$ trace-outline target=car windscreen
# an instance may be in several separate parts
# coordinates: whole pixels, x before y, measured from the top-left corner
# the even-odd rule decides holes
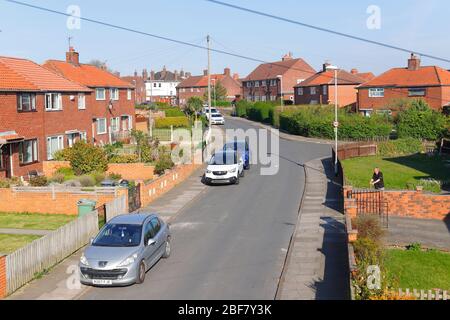
[[[231,150],[240,152],[242,154],[246,152],[246,146],[245,142],[236,142],[234,143],[229,143],[225,144],[224,149],[225,150]]]
[[[213,114],[212,117],[215,118],[222,118],[222,115],[220,114]]]
[[[237,164],[237,160],[236,153],[232,152],[225,152],[221,153],[218,153],[213,156],[209,164],[212,165],[230,165]]]
[[[102,247],[135,247],[139,245],[141,241],[142,227],[141,225],[123,224],[107,224],[101,231],[97,238],[93,241],[92,245]]]

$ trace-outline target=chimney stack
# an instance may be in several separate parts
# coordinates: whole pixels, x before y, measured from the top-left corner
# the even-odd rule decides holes
[[[204,76],[207,76],[208,75],[208,71],[206,68],[203,72]]]
[[[421,61],[419,57],[418,57],[413,53],[412,52],[411,57],[408,61],[408,70],[411,71],[417,71],[419,70],[421,65]]]
[[[79,66],[79,53],[75,51],[73,47],[70,47],[68,52],[66,54],[66,62],[69,63],[70,63],[76,66]]]
[[[181,69],[180,73],[180,77],[183,79],[185,77],[185,73],[183,69]]]
[[[356,75],[359,73],[358,69],[355,68],[351,70],[351,74]]]
[[[179,77],[179,74],[177,70],[176,71],[175,69],[174,74],[175,81],[178,81]]]
[[[326,72],[328,67],[332,65],[328,62],[325,62],[323,65],[323,72]]]
[[[144,69],[142,73],[142,76],[144,80],[147,80],[148,78],[148,73],[147,69]]]
[[[138,77],[138,73],[137,70],[135,70],[134,75],[135,79],[136,78]]]
[[[238,73],[234,73],[233,75],[233,79],[235,80],[239,80],[239,74]]]
[[[231,71],[230,68],[225,68],[224,71],[224,75],[226,76],[230,76],[231,75]]]
[[[155,72],[152,70],[151,69],[150,76],[150,80],[155,80]]]
[[[288,61],[293,59],[292,54],[290,51],[289,53],[285,55],[282,59],[282,61]]]

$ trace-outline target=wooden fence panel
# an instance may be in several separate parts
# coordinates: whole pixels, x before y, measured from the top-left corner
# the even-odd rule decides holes
[[[128,214],[127,203],[128,199],[126,195],[122,195],[124,196],[119,197],[105,205],[106,209],[106,222],[108,222],[115,217],[120,215],[127,214]]]
[[[33,279],[35,275],[55,265],[89,243],[90,239],[98,233],[98,213],[95,211],[78,219],[43,237],[16,251],[6,257],[7,281],[7,294],[9,295]]]

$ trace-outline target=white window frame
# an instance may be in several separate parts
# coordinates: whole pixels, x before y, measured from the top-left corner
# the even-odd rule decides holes
[[[132,91],[133,90],[129,89],[127,91],[127,99],[128,101],[132,100]]]
[[[20,142],[19,149],[19,163],[22,165],[26,165],[38,162],[39,157],[38,156],[38,139],[29,139],[31,140],[27,140]],[[23,148],[25,143],[31,143],[31,157],[30,161],[24,161],[24,155]]]
[[[369,98],[383,98],[385,94],[385,89],[383,88],[369,88],[368,93],[369,94]]]
[[[19,93],[17,97],[18,101],[17,107],[18,111],[25,112],[31,112],[36,110],[36,94],[32,93]],[[24,109],[24,97],[28,97],[30,99],[29,104],[29,109]]]
[[[119,95],[120,97],[119,89],[117,88],[110,88],[110,99],[114,101],[119,101]]]
[[[119,132],[120,130],[120,117],[115,117],[110,119],[111,123],[111,132]]]
[[[60,93],[46,93],[45,96],[45,110],[48,111],[59,111],[63,110],[62,98],[62,94]],[[51,104],[52,105],[49,105],[49,101]],[[53,98],[56,96],[56,99]]]
[[[105,118],[97,118],[96,121],[96,131],[97,135],[103,135],[108,133],[107,123],[107,119]],[[104,123],[104,131],[100,131],[100,122]]]
[[[420,87],[422,88],[408,88],[408,96],[411,97],[422,97],[426,96],[427,92],[427,90],[428,89]],[[423,92],[423,94],[418,94],[419,92]],[[411,93],[414,92],[415,90],[415,93]]]
[[[316,87],[310,87],[310,95],[316,95],[317,93]]]
[[[255,81],[255,86],[256,88],[260,87],[260,82],[259,81]]]
[[[59,135],[57,136],[53,136],[47,137],[47,144],[46,148],[47,152],[47,158],[48,160],[52,160],[54,159],[54,155],[56,152],[64,149],[64,137],[63,135]],[[57,139],[57,143],[58,145],[57,150],[51,150],[50,147],[52,146],[51,142],[53,139]]]
[[[327,85],[323,85],[322,88],[322,94],[324,95],[328,95],[328,86]]]
[[[304,91],[303,87],[299,87],[297,90],[297,94],[300,96],[303,96],[304,95]]]
[[[96,100],[99,101],[105,101],[106,99],[106,89],[104,88],[96,88],[95,92],[96,96]],[[104,94],[100,95],[100,93],[101,92]]]
[[[86,108],[86,97],[84,93],[79,93],[78,96],[78,109],[81,110],[85,110]]]

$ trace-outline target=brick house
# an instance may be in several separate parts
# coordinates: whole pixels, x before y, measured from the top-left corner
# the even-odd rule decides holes
[[[177,87],[177,100],[180,105],[186,105],[187,101],[192,97],[198,97],[203,98],[208,89],[208,74],[206,69],[203,75],[199,76],[191,76],[180,83]],[[238,74],[231,75],[231,71],[229,68],[225,68],[223,74],[211,74],[211,90],[213,90],[216,83],[220,83],[227,91],[227,95],[226,100],[231,102],[237,98],[235,97],[241,95],[242,87]]]
[[[280,98],[282,94],[285,101],[294,102],[294,87],[317,72],[311,66],[302,59],[293,59],[291,52],[283,57],[281,61],[271,63],[261,64],[243,80],[243,94],[242,98],[251,101],[275,101]],[[283,87],[281,89],[281,82]]]
[[[445,107],[450,106],[450,72],[437,66],[421,66],[421,60],[414,55],[411,55],[406,68],[394,68],[363,84],[358,87],[358,110],[363,114],[368,115],[374,112],[395,112],[395,106],[396,102],[402,99],[416,99],[420,98],[426,101],[434,110],[440,110]]]
[[[80,64],[79,59],[79,54],[71,47],[66,54],[66,61],[50,60],[44,63],[44,67],[74,82],[91,89],[94,92],[86,97],[86,103],[91,119],[91,137],[94,144],[107,144],[119,140],[128,139],[130,135],[131,129],[135,128],[135,100],[134,85],[121,79],[115,75],[105,70],[92,65],[84,64]]]
[[[133,76],[125,76],[121,77],[122,80],[131,84],[135,87],[135,92],[134,90],[136,104],[142,104],[147,101],[146,100],[146,89],[145,82],[148,78],[148,73],[146,69],[144,69],[141,76],[139,75],[137,71],[136,70]]]
[[[323,70],[312,76],[294,87],[295,89],[295,105],[318,104],[335,104],[335,71],[326,69],[330,65],[326,63],[323,66]],[[355,73],[351,73],[344,70],[338,70],[337,78],[338,88],[338,103],[339,107],[343,107],[356,104],[357,98],[357,86],[365,82],[364,78],[360,77]]]
[[[78,140],[89,138],[91,125],[90,106],[86,103],[88,97],[92,94],[92,90],[62,77],[29,60],[14,58],[0,57],[0,178],[19,177],[27,177],[31,171],[42,172],[42,161],[52,159],[54,152],[71,145]]]

